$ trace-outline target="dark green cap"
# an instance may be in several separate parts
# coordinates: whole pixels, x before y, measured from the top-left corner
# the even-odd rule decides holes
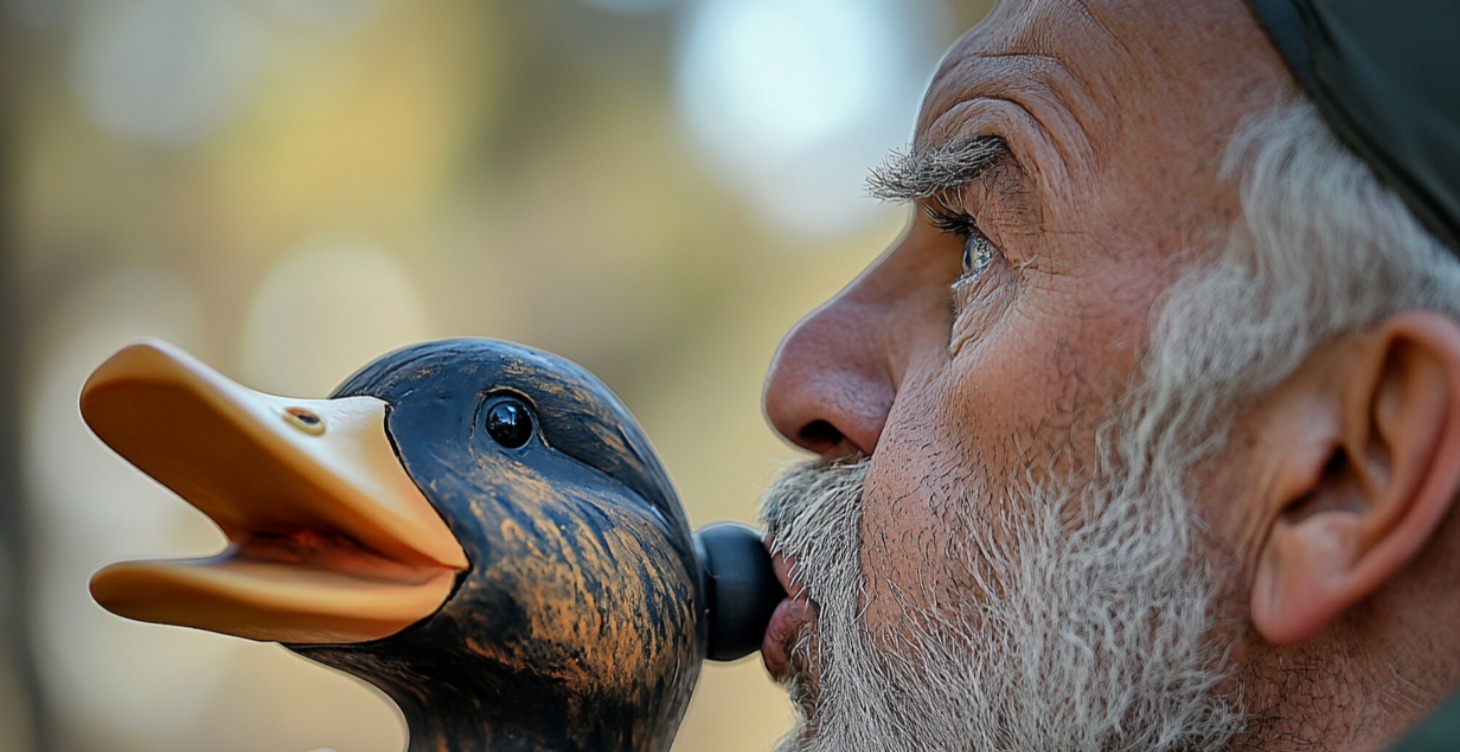
[[[1315,103],[1334,131],[1402,198],[1423,224],[1452,250],[1460,254],[1460,61],[1460,0],[1249,0],[1251,7],[1295,77]]]

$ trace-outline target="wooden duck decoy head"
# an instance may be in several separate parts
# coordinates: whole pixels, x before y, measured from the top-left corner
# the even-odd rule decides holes
[[[303,656],[361,677],[380,688],[400,706],[409,724],[410,750],[668,750],[705,657],[732,658],[752,651],[781,592],[751,531],[736,528],[691,535],[684,512],[646,437],[619,401],[593,375],[558,357],[501,341],[460,339],[407,347],[368,364],[324,400],[296,400],[261,394],[234,383],[169,345],[148,342],[127,347],[98,368],[82,391],[82,415],[104,442],[212,518],[230,541],[224,553],[207,559],[114,564],[93,577],[93,597],[122,616],[283,643]]]

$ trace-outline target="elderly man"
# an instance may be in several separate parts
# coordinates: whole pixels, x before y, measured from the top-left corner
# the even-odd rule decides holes
[[[784,745],[789,750],[960,750],[1382,749],[1460,686],[1460,510],[1460,280],[1456,69],[1442,45],[1460,29],[1452,1],[1397,3],[1308,0],[1007,0],[951,50],[927,92],[912,148],[873,173],[874,192],[916,205],[911,226],[882,258],[788,335],[767,380],[764,409],[779,433],[822,458],[790,473],[768,493],[764,514],[781,574],[793,596],[778,608],[762,649],[769,670],[789,684],[804,720]]]

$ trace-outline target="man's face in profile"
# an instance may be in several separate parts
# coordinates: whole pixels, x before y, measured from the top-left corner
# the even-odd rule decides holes
[[[790,682],[806,720],[788,749],[1142,749],[1221,746],[1244,728],[1232,701],[1230,580],[1236,558],[1208,496],[1183,494],[1197,476],[1210,488],[1238,494],[1236,462],[1187,463],[1201,437],[1180,420],[1191,387],[1142,371],[1163,297],[1191,259],[1214,253],[1239,210],[1235,187],[1218,176],[1222,155],[1242,116],[1271,102],[1288,84],[1280,62],[1240,1],[1145,3],[1006,1],[950,51],[928,91],[912,149],[874,175],[874,190],[916,204],[912,226],[881,260],[789,335],[767,382],[766,411],[781,434],[828,459],[862,458],[790,473],[769,495],[765,515],[793,595],[772,623],[763,652],[771,672]],[[1241,432],[1240,419],[1204,431]]]

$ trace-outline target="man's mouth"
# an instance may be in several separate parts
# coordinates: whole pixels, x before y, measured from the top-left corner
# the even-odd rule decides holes
[[[776,608],[769,623],[762,643],[761,654],[763,662],[768,671],[777,681],[786,682],[791,679],[796,668],[793,664],[795,650],[804,630],[809,626],[814,616],[814,606],[810,603],[804,588],[792,575],[795,561],[788,561],[784,554],[777,553],[772,556],[775,573],[788,595]]]

